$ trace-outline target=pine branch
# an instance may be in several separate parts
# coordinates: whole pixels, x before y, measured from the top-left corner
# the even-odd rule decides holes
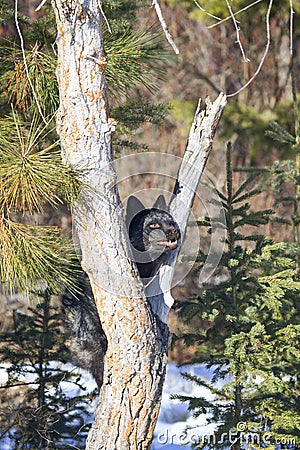
[[[119,38],[113,39],[109,34],[106,38],[106,49],[108,60],[106,71],[106,75],[108,83],[109,91],[111,95],[125,93],[139,83],[148,88],[151,92],[155,90],[157,86],[157,82],[154,77],[163,79],[165,73],[161,64],[164,58],[164,52],[160,34],[149,30],[137,32],[128,32]]]
[[[26,67],[22,56],[22,52],[13,44],[8,44],[4,49],[3,61],[6,65],[7,69],[1,74],[0,78],[2,95],[7,98],[7,101],[13,102],[16,108],[24,114],[33,113],[37,111],[34,95],[43,114],[48,117],[52,117],[56,112],[59,102],[58,87],[55,73],[56,67],[56,59],[53,54],[44,51],[40,51],[37,43],[33,48],[25,51],[26,63]]]
[[[37,227],[19,224],[15,223],[8,219],[3,219],[0,223],[0,240],[1,244],[0,279],[3,286],[7,291],[11,292],[17,289],[30,297],[32,289],[40,285],[46,285],[50,289],[55,291],[63,285],[68,285],[71,289],[75,289],[74,281],[76,277],[77,258],[74,252],[72,241],[60,236],[60,229],[53,227]]]
[[[58,142],[48,144],[47,139],[52,130],[39,123],[37,117],[33,117],[32,121],[29,125],[21,121],[17,114],[13,112],[13,118],[0,119],[0,193],[0,208],[8,213],[14,209],[24,215],[28,211],[31,215],[34,211],[43,212],[43,206],[46,202],[54,207],[63,202],[58,195],[59,192],[64,192],[68,189],[71,195],[75,196],[80,183],[74,172],[69,169],[62,164]]]
[[[153,104],[143,99],[136,99],[136,100],[128,102],[124,105],[119,106],[113,110],[113,116],[116,121],[121,124],[121,131],[118,126],[118,132],[122,132],[124,127],[126,132],[131,131],[146,122],[159,125],[165,117],[169,111],[170,107],[165,104]]]

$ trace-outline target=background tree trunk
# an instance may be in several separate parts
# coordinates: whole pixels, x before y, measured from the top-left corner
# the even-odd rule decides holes
[[[56,15],[58,34],[57,38],[58,58],[57,74],[60,92],[60,107],[57,119],[57,127],[61,140],[63,161],[82,173],[83,188],[73,212],[73,219],[81,250],[81,264],[89,277],[103,329],[107,337],[108,347],[104,363],[104,376],[94,423],[87,441],[87,449],[131,450],[149,449],[159,410],[167,360],[167,351],[169,338],[167,326],[157,316],[165,319],[166,313],[161,314],[161,307],[152,312],[146,298],[143,286],[130,259],[122,208],[120,204],[111,148],[111,134],[114,126],[109,118],[107,109],[105,72],[106,62],[102,38],[102,17],[100,0],[71,1],[53,0],[53,5]],[[225,103],[224,99],[216,117],[219,118]],[[163,292],[158,301],[165,304]],[[217,121],[209,135],[213,136]]]

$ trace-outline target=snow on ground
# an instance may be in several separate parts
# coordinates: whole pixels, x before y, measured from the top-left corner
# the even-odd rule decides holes
[[[196,419],[193,418],[186,404],[179,401],[170,399],[170,394],[182,394],[190,396],[204,397],[210,400],[214,398],[209,390],[183,378],[180,372],[187,372],[193,375],[201,376],[204,380],[209,381],[212,374],[212,369],[208,370],[202,365],[192,365],[179,368],[173,363],[168,363],[166,378],[163,391],[162,402],[151,450],[190,450],[193,442],[203,436],[212,436],[216,426],[207,423],[207,417],[204,413]],[[94,391],[96,385],[91,375],[82,370],[75,368],[71,364],[65,365],[60,365],[62,369],[72,371],[77,370],[81,375],[80,384],[86,388],[88,392]],[[63,381],[60,385],[66,396],[70,398],[83,394],[79,387],[72,383]],[[0,383],[3,384],[7,381],[7,373],[3,364],[0,369]],[[1,441],[1,450],[10,450],[10,446],[8,441],[5,442]],[[192,428],[185,434],[186,427]],[[96,399],[91,407],[96,407]],[[57,363],[53,363],[53,368],[57,367]],[[34,378],[30,376],[32,382],[34,382]]]
[[[203,397],[209,400],[213,400],[213,396],[209,390],[203,386],[199,386],[181,376],[181,372],[187,372],[192,375],[200,376],[204,381],[210,381],[212,376],[213,369],[208,369],[203,365],[192,365],[179,368],[174,363],[168,363],[166,378],[163,390],[162,402],[151,450],[191,450],[193,443],[213,442],[216,424],[208,424],[208,415],[203,414],[196,418],[193,418],[186,404],[176,400],[170,399],[170,394],[180,394],[188,396]],[[79,386],[73,383],[64,381],[59,383],[66,397],[71,398],[85,394],[95,392],[96,384],[90,374],[83,370],[76,368],[70,364],[64,364],[53,362],[53,369],[57,368],[58,364],[63,370],[80,374],[80,384],[86,391],[82,391]],[[0,385],[6,384],[7,378],[7,364],[0,365]],[[8,436],[0,441],[0,450],[12,450],[13,446]],[[86,419],[89,424],[93,419],[93,413],[98,400],[94,398],[87,413]],[[35,376],[27,373],[26,378],[34,384],[30,385],[34,387]],[[281,445],[274,447],[279,450]],[[218,382],[214,387],[220,387]],[[71,442],[76,447],[76,441]],[[252,448],[250,445],[243,448]],[[288,448],[295,449],[292,445]]]
[[[210,381],[212,374],[211,370],[206,369],[204,365],[199,365],[187,366],[179,368],[174,363],[169,363],[167,369],[166,379],[163,390],[162,403],[157,425],[155,430],[153,443],[150,450],[155,450],[159,449],[164,450],[191,449],[191,444],[213,434],[215,426],[207,423],[207,416],[203,414],[196,418],[192,418],[192,413],[188,411],[188,405],[177,400],[170,399],[170,394],[180,394],[188,396],[204,397],[208,400],[213,400],[213,396],[207,388],[197,385],[181,376],[182,371],[190,374],[199,376],[206,381]],[[191,428],[185,432],[187,427]]]

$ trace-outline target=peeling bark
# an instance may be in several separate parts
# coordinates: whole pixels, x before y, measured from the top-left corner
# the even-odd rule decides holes
[[[120,204],[111,145],[111,134],[114,126],[108,115],[105,74],[106,61],[102,38],[102,20],[100,0],[53,0],[52,4],[56,15],[58,34],[57,38],[58,60],[57,74],[60,93],[60,106],[57,118],[57,128],[61,139],[62,153],[65,164],[81,171],[84,187],[73,212],[73,219],[81,249],[81,264],[89,277],[102,326],[108,340],[108,347],[104,362],[104,376],[94,423],[90,431],[86,449],[133,450],[147,450],[150,446],[159,410],[167,360],[167,351],[169,338],[168,329],[161,319],[165,320],[168,309],[166,305],[170,295],[168,287],[175,262],[174,256],[160,273],[167,272],[167,277],[160,276],[157,281],[166,293],[154,298],[149,291],[145,294],[143,285],[139,279],[135,265],[131,262],[122,210]],[[184,233],[187,218],[179,199],[189,208],[192,201],[194,186],[189,193],[184,185],[186,177],[192,176],[196,187],[208,155],[215,129],[226,100],[222,97],[215,111],[213,107],[198,111],[198,117],[203,117],[194,126],[187,149],[184,166],[180,169],[178,183],[180,188],[171,204],[172,212]],[[197,148],[199,141],[205,154],[200,163]],[[207,122],[206,129],[200,128]],[[189,156],[193,152],[194,159]]]

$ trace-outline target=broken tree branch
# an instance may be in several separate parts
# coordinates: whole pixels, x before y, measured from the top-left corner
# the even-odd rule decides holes
[[[204,105],[200,99],[198,105],[190,132],[184,156],[179,169],[172,199],[169,206],[172,215],[180,227],[182,240],[184,236],[191,207],[199,181],[204,169],[212,148],[213,139],[221,116],[227,102],[225,94],[221,93],[212,104],[208,97]],[[176,259],[180,249],[178,248],[176,252],[172,252],[169,258],[160,269],[158,273],[153,280],[145,290],[148,301],[151,304],[152,310],[162,321],[166,321],[169,310],[173,303],[173,299],[171,295],[170,290]]]

